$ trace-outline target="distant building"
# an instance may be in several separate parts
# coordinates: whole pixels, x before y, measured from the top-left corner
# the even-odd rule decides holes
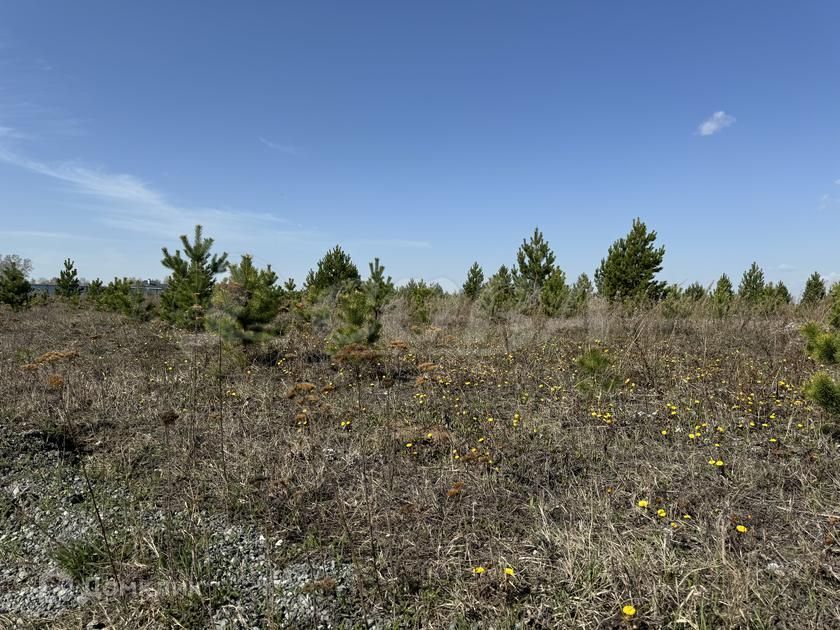
[[[132,289],[142,291],[144,295],[150,296],[159,295],[167,288],[166,283],[154,279],[138,281],[132,287]],[[51,296],[56,294],[57,284],[53,283],[31,283],[33,293]],[[81,292],[84,293],[89,285],[89,283],[80,285]]]
[[[39,284],[31,283],[32,292],[37,294],[54,295],[56,291],[56,284]]]

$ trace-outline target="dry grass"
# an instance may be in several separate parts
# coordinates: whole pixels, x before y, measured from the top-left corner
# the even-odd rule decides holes
[[[390,312],[379,354],[341,363],[329,360],[320,341],[296,331],[249,356],[219,346],[214,337],[177,333],[156,322],[144,324],[56,305],[1,316],[0,334],[0,427],[5,445],[30,429],[64,434],[86,464],[98,494],[115,487],[122,498],[102,506],[122,581],[157,581],[163,576],[201,584],[203,543],[213,527],[242,523],[263,533],[270,567],[331,561],[352,567],[352,589],[337,603],[334,625],[353,625],[366,618],[398,627],[508,627],[518,623],[539,627],[803,628],[840,626],[840,467],[837,442],[820,431],[822,416],[803,400],[799,386],[813,371],[795,327],[780,319],[712,321],[613,316],[602,310],[576,321],[539,321],[514,317],[500,330],[473,316],[462,302],[439,311],[434,325],[418,334],[402,327],[402,315]],[[216,606],[237,604],[204,588],[197,600],[181,601],[175,613],[163,597],[114,598],[54,617],[51,626],[77,627],[95,616],[122,627],[166,627],[187,608],[212,615]],[[310,582],[301,590],[312,597],[335,598],[336,578],[327,576]],[[258,623],[284,625],[265,596]],[[577,360],[592,349],[607,360],[604,368]],[[166,515],[159,531],[147,527],[149,513]],[[630,603],[637,609],[632,619],[621,612]]]

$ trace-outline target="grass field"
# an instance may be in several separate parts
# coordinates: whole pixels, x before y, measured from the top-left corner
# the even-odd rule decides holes
[[[264,627],[823,628],[840,627],[840,436],[804,398],[799,387],[817,368],[805,353],[794,316],[668,319],[656,313],[624,316],[597,308],[583,319],[549,320],[516,316],[492,326],[454,298],[436,313],[432,327],[411,331],[397,307],[389,309],[378,354],[338,361],[323,352],[323,340],[299,329],[249,352],[222,346],[213,335],[177,332],[157,321],[143,323],[57,303],[0,317],[0,625],[28,627]]]

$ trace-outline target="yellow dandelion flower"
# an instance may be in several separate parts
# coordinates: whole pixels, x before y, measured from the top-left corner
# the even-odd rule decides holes
[[[665,510],[662,508],[661,508],[657,510],[657,515],[664,518],[667,514],[666,510]]]
[[[505,575],[510,576],[514,576],[515,574],[515,572],[513,568],[511,567],[506,567],[504,570]]]
[[[640,500],[637,505],[641,508],[647,508],[649,504],[647,500]]]
[[[736,531],[739,533],[743,534],[747,532],[748,530],[749,529],[745,526],[740,524],[736,526]]]
[[[630,617],[634,616],[637,612],[635,607],[632,605],[626,605],[622,608],[622,612],[625,616]]]

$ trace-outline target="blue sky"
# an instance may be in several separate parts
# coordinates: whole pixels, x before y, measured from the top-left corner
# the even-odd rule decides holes
[[[164,276],[159,250],[200,221],[219,246],[235,256],[247,252],[298,282],[326,249],[340,242],[363,270],[378,255],[393,278],[421,277],[461,283],[473,259],[489,272],[513,260],[518,244],[539,224],[569,277],[592,272],[610,244],[640,215],[667,248],[663,277],[673,282],[712,281],[724,271],[736,280],[753,259],[763,266],[769,279],[783,280],[796,291],[813,270],[840,280],[840,3],[831,2],[414,2],[125,2],[81,1],[2,2],[0,9],[0,250],[32,258],[35,276],[55,276],[65,256],[73,257],[83,277]]]

